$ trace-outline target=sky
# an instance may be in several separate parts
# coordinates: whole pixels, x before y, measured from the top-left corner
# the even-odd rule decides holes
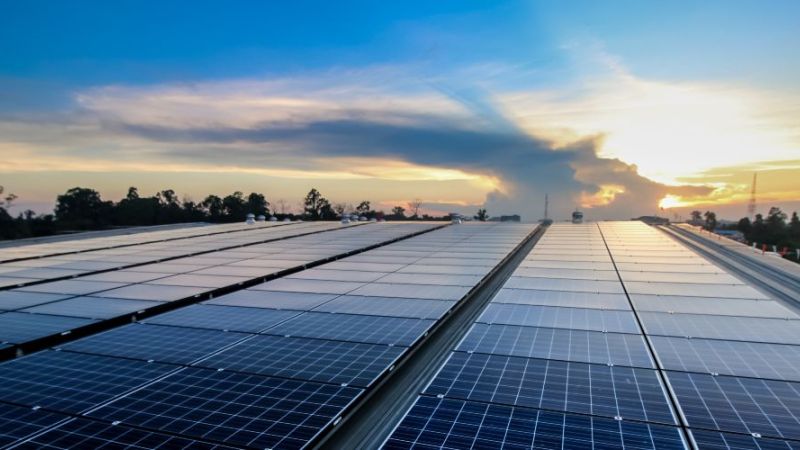
[[[452,1],[137,2],[43,1],[3,2],[0,29],[0,183],[19,197],[14,210],[51,211],[56,195],[76,186],[96,188],[106,199],[119,200],[131,185],[148,195],[167,188],[198,201],[207,195],[257,191],[296,210],[304,194],[314,186],[333,202],[355,204],[365,199],[386,210],[419,198],[427,211],[473,213],[483,206],[493,215],[516,213],[531,221],[543,217],[545,194],[550,198],[550,216],[560,220],[579,207],[589,219],[618,219],[654,214],[685,218],[692,209],[713,210],[729,220],[745,216],[754,172],[758,172],[757,200],[759,213],[777,205],[789,211],[800,209],[800,31],[800,2],[792,1]]]

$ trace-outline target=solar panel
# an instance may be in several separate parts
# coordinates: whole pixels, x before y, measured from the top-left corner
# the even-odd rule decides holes
[[[508,303],[549,306],[584,308],[630,310],[630,305],[627,298],[624,294],[594,293],[562,291],[550,291],[502,288],[492,299],[492,303]]]
[[[734,341],[699,339],[654,336],[650,338],[655,348],[657,356],[665,369],[694,372],[713,373],[759,378],[777,379],[791,381],[800,381],[800,346]]]
[[[17,312],[8,312],[4,313],[0,313],[0,342],[4,342],[21,344],[33,340],[63,333],[95,322],[95,320],[81,318],[77,318],[49,315],[33,314]]]
[[[521,267],[514,271],[512,276],[517,277],[552,278],[563,279],[598,280],[616,281],[620,281],[616,271],[614,271],[613,266],[608,270],[579,269],[571,268],[556,268],[534,267]]]
[[[765,300],[734,299],[706,297],[653,296],[647,295],[632,295],[631,298],[637,310],[642,311],[670,312],[735,316],[743,316],[773,318],[800,318],[797,314],[775,301]]]
[[[248,335],[240,333],[155,325],[132,324],[66,344],[62,347],[67,350],[97,354],[180,364],[187,364],[235,342]]]
[[[33,407],[38,406],[60,411],[76,413],[84,411],[116,396],[174,370],[174,366],[115,358],[66,352],[44,351],[0,364],[0,400]]]
[[[351,295],[382,297],[393,297],[412,298],[436,300],[460,300],[469,292],[470,288],[462,286],[447,286],[404,284],[375,283],[363,286],[350,292]]]
[[[270,281],[266,283],[249,288],[255,290],[283,291],[288,292],[297,292],[337,294],[344,294],[354,290],[363,285],[363,282],[325,281],[327,280],[308,280],[283,278]]]
[[[692,437],[699,448],[705,450],[795,450],[800,449],[800,442],[796,441],[788,441],[765,438],[760,438],[749,435],[717,432],[702,430],[691,430]]]
[[[518,450],[535,448],[650,449],[685,449],[684,441],[677,427],[595,417],[468,401],[421,396],[383,447],[390,450],[401,449],[431,449],[498,448]]]
[[[0,311],[7,310],[15,310],[64,299],[69,297],[69,295],[54,294],[36,293],[13,291],[2,291],[0,294]]]
[[[402,347],[326,340],[263,335],[249,339],[199,362],[200,366],[289,378],[367,387],[398,358],[404,350]]]
[[[384,272],[348,270],[339,270],[328,268],[328,265],[325,265],[320,268],[308,269],[288,276],[289,279],[308,279],[334,281],[365,282],[372,282],[388,274]]]
[[[513,304],[491,303],[479,318],[478,322],[538,327],[561,328],[630,333],[638,333],[639,329],[633,314],[628,311],[588,309],[584,308],[567,308]]]
[[[68,280],[57,281],[28,286],[17,289],[20,292],[34,292],[58,294],[84,295],[116,288],[122,286],[123,283],[96,281]]]
[[[546,278],[512,277],[506,283],[504,287],[519,289],[549,290],[583,292],[610,293],[623,293],[623,289],[618,280],[613,281]]]
[[[268,291],[253,290],[247,289],[224,295],[214,299],[202,303],[209,304],[262,308],[308,310],[320,305],[337,297],[339,294],[323,294]]]
[[[643,369],[537,359],[454,352],[445,365],[424,392],[432,396],[441,395],[451,398],[578,413],[617,418],[675,424],[675,420],[656,372],[649,369]]]
[[[392,273],[383,277],[378,280],[379,283],[410,284],[433,285],[462,286],[471,287],[481,282],[482,276],[474,275],[440,274],[412,273]]]
[[[207,292],[210,288],[203,287],[171,286],[148,284],[133,284],[127,286],[102,292],[96,295],[101,297],[141,300],[145,300],[167,302],[192,297]]]
[[[419,264],[411,264],[396,271],[399,273],[414,273],[437,274],[470,275],[486,276],[494,267],[493,265],[477,266],[463,266],[441,265]]]
[[[734,298],[743,299],[768,299],[766,296],[748,285],[713,284],[682,283],[642,282],[626,281],[625,284],[627,291],[632,294],[668,295],[681,296],[714,297]]]
[[[102,319],[115,317],[148,309],[159,305],[160,302],[91,297],[75,297],[70,299],[58,301],[36,306],[22,310],[26,312],[41,314],[48,314],[97,319]]]
[[[300,315],[266,331],[267,334],[327,339],[380,344],[388,344],[408,346],[414,342],[429,328],[433,325],[434,321],[430,320],[376,316],[309,312]]]
[[[119,424],[115,425],[80,418],[71,420],[66,423],[35,437],[16,447],[16,449],[55,449],[76,448],[106,450],[123,448],[128,449],[153,449],[157,448],[191,450],[220,450],[233,449],[233,447],[211,444],[171,435],[146,431],[125,426]]]
[[[265,330],[299,314],[299,311],[266,309],[260,308],[248,308],[231,306],[205,305],[193,305],[164,314],[158,315],[142,322],[146,323],[190,327],[230,331],[251,332],[255,333]]]
[[[704,315],[682,314],[671,314],[648,312],[640,312],[639,316],[647,333],[653,335],[658,335],[707,338],[759,342],[765,342],[789,344],[800,344],[800,320],[757,318]]]
[[[789,439],[800,439],[800,383],[680,372],[667,372],[668,379],[676,394],[681,408],[690,427],[762,435],[760,436]]]
[[[378,297],[348,296],[341,296],[316,308],[315,311],[320,311],[340,313],[374,315],[431,319],[437,319],[454,306],[454,302],[434,300]]]
[[[561,329],[526,327],[503,325],[492,325],[476,323],[459,345],[457,350],[464,351],[559,360],[651,368],[655,367],[642,337],[637,335]]]
[[[26,408],[24,407],[0,403],[0,447],[6,446],[34,433],[36,433],[61,421],[69,417],[63,415],[39,409]]]
[[[175,433],[187,436],[209,439],[226,444],[266,448],[300,448],[333,420],[362,390],[352,387],[293,380],[198,368],[187,368],[144,388],[140,389],[90,413],[92,417],[142,427],[149,430]]]
[[[189,273],[191,274],[180,274],[154,280],[149,282],[151,284],[165,286],[185,286],[194,287],[217,288],[234,285],[247,281],[253,277],[239,276],[203,275]]]

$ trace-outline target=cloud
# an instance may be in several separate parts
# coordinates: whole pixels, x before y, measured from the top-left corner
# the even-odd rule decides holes
[[[393,179],[413,184],[439,180],[459,180],[481,188],[486,193],[485,204],[492,214],[518,213],[531,220],[543,215],[545,193],[550,195],[551,217],[566,217],[574,207],[586,208],[589,218],[623,218],[656,212],[661,199],[670,194],[675,198],[710,198],[721,186],[703,184],[701,179],[682,185],[666,184],[641,176],[637,166],[609,155],[607,142],[615,136],[579,125],[579,132],[563,133],[573,117],[578,125],[586,124],[586,111],[597,111],[587,101],[613,101],[613,96],[576,95],[557,101],[558,93],[483,90],[468,81],[458,82],[419,78],[397,68],[376,68],[368,70],[342,70],[271,80],[227,80],[202,83],[100,87],[77,92],[73,109],[48,115],[0,116],[0,147],[16,149],[17,154],[4,163],[7,171],[33,168],[149,171],[251,173],[274,177],[307,178],[310,185],[319,179],[374,179],[373,202],[383,201],[380,184]],[[658,145],[658,137],[637,142],[643,155],[650,151],[647,145]],[[438,197],[434,189],[422,197],[432,200]],[[344,201],[356,201],[364,192],[358,192]],[[441,205],[460,206],[450,198]],[[632,83],[630,75],[622,75],[626,83]]]

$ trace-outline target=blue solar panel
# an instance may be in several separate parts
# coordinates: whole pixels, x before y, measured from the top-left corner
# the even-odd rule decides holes
[[[212,440],[222,443],[262,448],[301,448],[327,425],[362,391],[356,388],[244,374],[234,372],[195,368],[188,368],[126,396],[92,412],[90,416],[137,426],[156,431],[163,431]]]
[[[17,449],[96,449],[100,450],[123,449],[150,449],[215,450],[233,449],[233,447],[205,443],[189,439],[127,427],[120,424],[114,425],[86,419],[75,419],[37,436],[14,448]]]
[[[23,311],[41,314],[47,314],[98,319],[103,319],[115,317],[148,309],[160,305],[160,302],[91,297],[77,297],[69,299],[62,300],[32,307]]]
[[[70,295],[38,293],[13,291],[2,291],[0,294],[0,310],[12,310],[25,308],[37,305],[68,298]]]
[[[675,420],[670,408],[666,395],[655,371],[647,369],[524,358],[454,352],[444,367],[424,392],[431,395],[442,395],[453,398],[603,416],[617,418],[674,424]]]
[[[760,438],[749,435],[717,432],[701,430],[691,430],[692,436],[699,449],[704,450],[796,450],[800,449],[800,441],[789,441],[765,438]]]
[[[0,364],[0,400],[11,402],[32,407],[37,406],[68,412],[82,412],[129,390],[174,370],[174,366],[115,358],[66,352],[45,351]]]
[[[381,344],[410,345],[418,339],[435,321],[430,320],[344,314],[318,313],[312,312],[303,314],[268,330],[267,334],[294,336]]]
[[[68,418],[67,416],[39,409],[26,408],[24,407],[0,403],[0,447],[3,447],[32,434],[38,432],[59,422]]]
[[[4,342],[20,344],[33,340],[63,333],[96,322],[95,320],[89,319],[27,313],[17,312],[0,313],[0,342]]]
[[[575,329],[639,334],[640,331],[632,312],[628,311],[592,309],[584,308],[567,308],[499,303],[491,303],[479,318],[478,322],[512,325]]]
[[[421,396],[408,414],[384,445],[384,449],[463,449],[467,448],[516,450],[531,449],[612,449],[684,449],[685,445],[679,429],[675,427],[548,411],[476,402]]]
[[[210,300],[203,302],[206,304],[215,304],[220,305],[278,309],[309,310],[332,299],[337,297],[337,294],[323,294],[268,291],[250,290],[248,289],[221,296],[215,299]]]
[[[706,338],[759,342],[791,344],[800,344],[800,320],[792,320],[769,318],[761,318],[684,314],[672,314],[648,312],[640,312],[639,316],[647,333],[653,335]]]
[[[667,372],[669,381],[677,396],[678,401],[690,427],[745,433],[755,433],[765,437],[789,439],[800,439],[800,383],[690,373],[676,372]]]
[[[596,332],[591,331],[527,327],[505,325],[491,325],[476,323],[460,344],[457,349],[463,351],[570,361],[620,365],[651,368],[655,367],[643,339],[640,335]]]
[[[800,381],[800,346],[780,344],[756,343],[751,342],[652,336],[651,341],[664,368],[670,370],[723,374],[758,378],[779,379],[790,381]]]
[[[132,324],[76,341],[62,346],[67,350],[97,354],[181,364],[187,364],[248,336],[240,333],[154,325]]]
[[[213,305],[194,305],[150,318],[143,322],[147,323],[224,330],[248,332],[256,333],[267,329],[299,314],[299,311],[279,310]]]
[[[341,296],[316,308],[315,311],[320,311],[341,313],[375,315],[431,319],[437,319],[453,306],[455,302],[436,300],[355,296]]]
[[[301,338],[291,338],[264,335],[256,337],[238,344],[198,363],[202,366],[290,378],[333,383],[341,383],[366,387],[372,383],[374,379],[389,367],[403,351],[403,347]]]

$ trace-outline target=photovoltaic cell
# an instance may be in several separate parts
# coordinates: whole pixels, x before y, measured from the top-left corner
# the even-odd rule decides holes
[[[159,302],[136,300],[127,300],[106,298],[90,297],[76,297],[70,299],[58,301],[36,306],[22,310],[26,312],[41,314],[47,314],[98,319],[103,319],[115,317],[151,308],[162,304]]]
[[[602,416],[671,424],[676,423],[666,397],[655,371],[647,369],[524,358],[454,352],[444,367],[424,392],[428,394],[470,400]]]
[[[638,333],[639,329],[632,312],[627,311],[590,309],[584,308],[567,308],[497,303],[490,303],[478,320],[479,322],[538,327],[560,328],[615,332]]]
[[[414,342],[429,328],[433,325],[434,320],[343,314],[321,313],[308,312],[300,315],[266,331],[269,334],[360,342],[381,344],[410,345]]]
[[[38,410],[2,403],[0,403],[0,447],[3,447],[32,434],[38,432],[59,422],[67,418],[67,416],[39,409]]]
[[[187,364],[199,358],[207,355],[243,338],[245,334],[230,332],[154,325],[132,324],[63,345],[63,349],[88,353],[183,364]]]
[[[366,387],[395,361],[403,351],[403,347],[301,338],[291,338],[264,335],[256,337],[238,344],[198,363],[205,367],[216,368],[305,380],[361,386]]]
[[[745,433],[756,433],[766,437],[800,440],[800,383],[691,373],[675,372],[667,372],[667,377],[677,396],[678,400],[690,427]]]
[[[777,379],[791,381],[800,381],[800,346],[736,341],[693,339],[654,336],[650,338],[655,348],[657,356],[665,369],[682,371],[723,374],[759,378]]]
[[[207,292],[210,288],[200,287],[174,286],[146,284],[135,284],[123,287],[96,294],[99,296],[113,298],[159,301],[173,301],[185,298],[189,298]]]
[[[0,400],[31,406],[39,406],[60,411],[77,413],[86,410],[175,369],[175,366],[99,356],[53,351],[44,351],[3,363],[0,368]]]
[[[49,315],[33,314],[17,312],[0,313],[0,342],[21,343],[69,331],[95,322],[95,320],[81,318],[77,318]]]
[[[640,335],[596,332],[590,331],[512,326],[508,325],[492,325],[476,323],[460,344],[456,350],[485,353],[559,360],[651,368],[655,367],[643,339]]]
[[[269,328],[299,314],[299,311],[236,307],[232,306],[208,305],[193,305],[188,307],[178,309],[169,313],[158,315],[144,321],[144,323],[235,331],[250,332],[258,332]]]
[[[800,441],[789,441],[765,438],[759,438],[749,435],[717,432],[702,430],[690,430],[692,436],[698,447],[702,450],[796,450],[800,449]]]
[[[15,449],[46,449],[51,450],[72,448],[105,450],[118,449],[157,449],[155,448],[190,450],[222,450],[233,449],[233,447],[203,443],[195,440],[131,428],[120,424],[114,425],[86,419],[74,419],[27,441]]]
[[[436,300],[449,300],[453,301],[462,299],[469,292],[470,288],[462,286],[432,285],[398,284],[380,283],[372,283],[350,292],[351,295],[385,297],[391,297],[412,298]]]
[[[548,411],[450,399],[421,396],[383,447],[390,450],[401,449],[459,449],[470,448],[515,450],[547,448],[626,449],[685,449],[680,431],[675,427]]]
[[[227,444],[266,448],[294,449],[302,447],[333,419],[362,391],[357,388],[244,374],[235,372],[193,368],[188,368],[119,399],[91,413],[95,417],[137,426],[156,431],[163,431],[213,440]]]
[[[64,299],[69,297],[69,295],[55,294],[38,293],[14,291],[2,291],[0,294],[0,311],[7,310],[15,310]]]
[[[247,289],[224,295],[214,299],[202,303],[209,304],[262,308],[305,310],[309,310],[332,299],[336,298],[338,294],[299,293],[291,292],[265,291],[251,290]]]
[[[766,342],[788,344],[800,344],[800,320],[771,319],[759,318],[682,314],[672,314],[645,312],[640,312],[639,316],[647,333],[651,335],[657,335],[721,339],[758,342]]]
[[[491,301],[495,303],[505,303],[565,307],[607,309],[630,310],[630,305],[624,294],[594,293],[562,291],[551,291],[502,288]]]
[[[777,318],[800,318],[797,314],[775,301],[769,300],[761,300],[714,298],[642,295],[632,295],[631,298],[638,311],[674,312],[683,313],[720,315],[731,316],[768,317]]]
[[[374,315],[431,319],[437,319],[453,306],[454,302],[450,302],[438,300],[431,300],[396,298],[350,296],[341,296],[316,308],[315,311],[319,311],[354,314]]]

